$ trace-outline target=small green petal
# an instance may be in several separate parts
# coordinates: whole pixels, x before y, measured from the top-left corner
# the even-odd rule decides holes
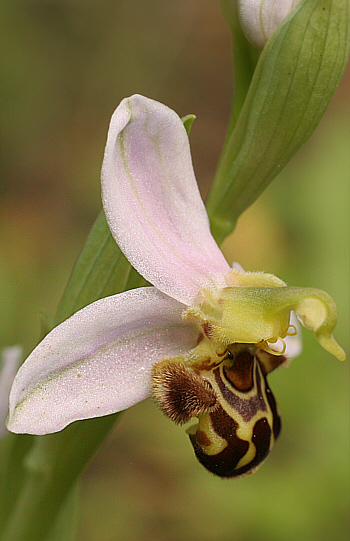
[[[188,136],[189,136],[191,131],[192,125],[194,121],[196,118],[196,116],[192,114],[189,114],[185,116],[181,118],[181,119],[186,130]]]

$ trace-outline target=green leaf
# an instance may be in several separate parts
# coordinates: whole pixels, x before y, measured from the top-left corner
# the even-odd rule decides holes
[[[264,48],[256,68],[249,91],[237,122],[224,148],[211,191],[207,200],[207,208],[212,224],[212,231],[217,241],[221,242],[233,229],[240,214],[251,205],[312,134],[319,123],[342,77],[349,53],[349,2],[342,0],[303,0],[280,26]]]
[[[81,254],[74,268],[58,308],[56,316],[56,324],[60,323],[85,306],[101,298],[124,291],[130,272],[131,266],[117,245],[110,232],[102,210],[91,230]]]

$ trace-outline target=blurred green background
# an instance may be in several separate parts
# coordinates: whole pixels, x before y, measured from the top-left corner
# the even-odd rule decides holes
[[[99,174],[110,115],[123,97],[139,92],[167,104],[182,116],[191,112],[197,115],[191,134],[194,165],[203,196],[208,191],[223,140],[232,90],[230,34],[220,13],[219,1],[206,0],[19,0],[1,2],[1,84],[0,285],[0,346],[22,343],[27,354],[38,340],[42,318],[54,313],[72,266],[101,207]],[[271,375],[270,384],[278,400],[284,425],[280,440],[265,465],[255,475],[234,481],[223,481],[209,474],[196,462],[185,430],[166,420],[149,399],[126,412],[84,475],[78,541],[196,541],[273,541],[349,539],[349,364],[339,362],[321,349],[311,333],[305,332],[304,353],[287,368]],[[242,216],[234,235],[225,241],[224,250],[229,261],[238,260],[245,269],[271,271],[292,285],[317,287],[330,292],[339,307],[339,321],[335,337],[349,353],[349,277],[350,75],[348,71],[315,135],[261,198]]]

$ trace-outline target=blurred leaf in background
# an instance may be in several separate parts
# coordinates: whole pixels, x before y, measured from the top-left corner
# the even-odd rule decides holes
[[[131,0],[71,0],[2,2],[1,73],[2,120],[1,124],[0,277],[2,308],[0,315],[0,347],[21,342],[29,352],[40,336],[40,311],[54,313],[74,262],[100,209],[99,174],[110,115],[122,98],[137,92],[167,104],[182,116],[191,112],[197,115],[191,134],[194,166],[204,196],[209,188],[224,137],[232,90],[231,75],[230,36],[217,3],[210,0],[181,0],[174,2]],[[338,363],[319,347],[311,335],[306,332],[304,353],[287,368],[272,375],[270,382],[279,402],[284,426],[280,440],[265,466],[256,475],[237,481],[222,481],[206,473],[197,463],[183,428],[175,427],[157,411],[151,401],[142,402],[123,415],[122,420],[85,474],[79,541],[118,541],[198,539],[205,541],[315,540],[348,539],[349,417],[348,363]],[[335,336],[349,353],[349,248],[350,107],[348,71],[315,135],[261,198],[241,216],[235,233],[223,243],[228,261],[238,260],[245,269],[270,271],[293,285],[318,287],[329,292],[339,307],[339,321]]]

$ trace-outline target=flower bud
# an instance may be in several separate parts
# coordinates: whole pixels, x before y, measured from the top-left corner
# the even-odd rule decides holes
[[[8,410],[9,394],[15,375],[22,361],[22,348],[19,346],[11,346],[3,349],[0,353],[0,439],[7,434],[7,430],[5,426],[5,422]]]
[[[244,32],[248,40],[256,47],[262,49],[270,37],[299,0],[239,0],[238,5],[240,21]]]

